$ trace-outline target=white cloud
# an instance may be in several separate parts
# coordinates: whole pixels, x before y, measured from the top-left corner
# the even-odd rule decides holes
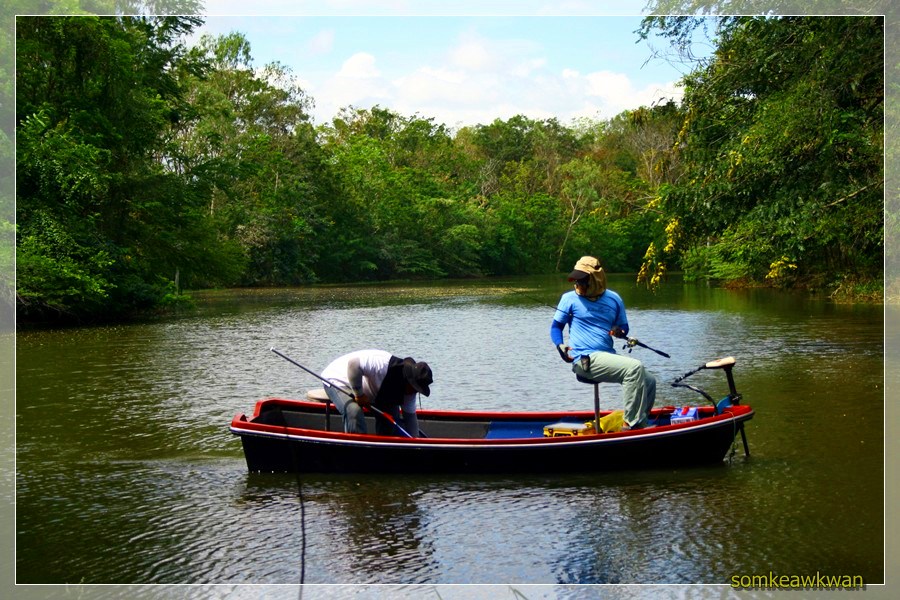
[[[585,84],[584,93],[589,96],[595,96],[606,102],[616,101],[627,97],[633,93],[633,87],[627,75],[608,71],[601,71],[588,74],[582,80]]]
[[[314,95],[315,107],[313,114],[317,122],[323,123],[331,120],[343,108],[350,106],[368,108],[377,103],[391,109],[393,102],[393,97],[390,84],[383,77],[376,64],[376,58],[367,52],[358,52],[345,60],[337,73],[325,79],[323,83],[316,87]]]
[[[392,78],[392,107],[403,114],[417,113],[448,125],[488,123],[497,118],[508,118],[517,114],[526,114],[535,118],[548,118],[551,114],[550,110],[541,108],[541,79],[546,76],[547,61],[540,53],[540,47],[532,42],[520,40],[495,40],[481,37],[470,31],[461,35],[457,43],[442,54],[443,63],[419,65],[414,71]]]
[[[680,100],[681,93],[676,90],[673,83],[662,84],[656,83],[650,83],[637,90],[627,75],[606,72],[590,78],[590,96],[596,95],[608,109],[610,117],[625,110],[651,105],[657,102],[663,97],[675,97]]]
[[[336,77],[360,79],[369,79],[378,77],[380,73],[375,65],[376,60],[374,56],[365,52],[359,52],[354,54],[343,63],[341,68]]]
[[[407,105],[414,106],[418,103],[428,103],[436,101],[458,102],[466,97],[465,90],[467,82],[466,74],[461,70],[423,66],[409,75],[401,76],[391,82],[397,92],[399,101]]]
[[[656,103],[662,98],[681,99],[681,90],[676,88],[674,82],[639,84],[628,74],[608,69],[583,73],[571,67],[552,69],[539,45],[525,40],[498,40],[485,38],[468,31],[441,55],[401,62],[359,51],[343,61],[337,72],[311,90],[315,101],[315,117],[318,122],[328,122],[343,107],[370,108],[376,104],[407,116],[416,114],[450,126],[484,124],[521,114],[534,119],[556,118],[565,123],[577,118],[609,119],[625,110]]]
[[[341,75],[332,78],[314,94],[320,122],[328,120],[340,109],[349,105],[365,108],[378,104],[406,116],[418,114],[449,126],[483,124],[521,114],[533,119],[558,118],[563,124],[578,118],[609,119],[625,110],[656,104],[662,98],[680,99],[683,91],[672,82],[650,84],[638,88],[626,74],[607,71],[595,72],[583,75],[568,68],[556,75],[536,72],[522,73],[495,71],[467,71],[463,69],[420,65],[415,71],[389,79],[378,75],[373,56],[364,60],[359,56],[349,68],[346,63]]]
[[[292,78],[292,84],[298,87],[308,96],[315,101],[316,95],[316,85],[311,81],[305,78],[294,76]]]
[[[457,44],[447,52],[447,59],[453,67],[473,71],[515,72],[526,74],[547,64],[547,60],[542,54],[542,47],[533,41],[518,39],[505,39],[501,40],[486,38],[470,31],[462,34]]]
[[[330,53],[334,44],[335,34],[334,30],[323,30],[310,39],[307,45],[307,50],[314,55],[324,55]]]
[[[451,51],[450,55],[452,64],[457,67],[473,70],[483,70],[491,67],[494,63],[493,53],[489,49],[484,41],[470,36],[468,39],[464,39],[458,46]]]
[[[518,77],[529,77],[533,72],[538,71],[547,65],[547,60],[543,58],[537,58],[535,59],[530,59],[522,62],[513,67],[511,71],[512,74]]]

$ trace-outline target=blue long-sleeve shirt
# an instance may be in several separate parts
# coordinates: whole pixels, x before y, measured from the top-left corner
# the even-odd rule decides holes
[[[550,336],[555,346],[564,343],[563,332],[565,325],[569,326],[569,345],[571,349],[570,355],[576,360],[583,356],[598,351],[615,353],[612,336],[608,332],[617,326],[627,334],[629,329],[624,303],[619,295],[611,290],[606,290],[597,300],[593,301],[579,295],[573,290],[562,295],[550,327]]]

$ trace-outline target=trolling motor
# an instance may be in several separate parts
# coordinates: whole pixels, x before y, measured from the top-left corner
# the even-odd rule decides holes
[[[726,357],[708,362],[695,369],[688,372],[675,379],[671,384],[674,387],[681,387],[689,389],[701,395],[705,398],[714,406],[716,415],[721,414],[722,410],[729,406],[739,404],[743,396],[737,392],[732,371],[736,362],[734,357]],[[724,369],[729,387],[729,394],[718,403],[706,392],[698,387],[681,382],[688,377],[702,370],[708,369]]]
[[[731,406],[740,404],[742,395],[737,392],[732,371],[736,362],[734,357],[727,357],[708,362],[701,366],[682,375],[670,383],[674,387],[681,387],[689,389],[700,394],[714,406],[714,414],[718,415]],[[698,387],[681,382],[686,378],[702,370],[708,369],[724,369],[729,387],[729,394],[717,403],[708,393]],[[749,448],[742,422],[739,427],[746,457],[750,455]]]

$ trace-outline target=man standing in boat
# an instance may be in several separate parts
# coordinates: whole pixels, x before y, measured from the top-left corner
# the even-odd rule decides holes
[[[335,385],[325,387],[325,391],[342,416],[344,431],[348,433],[368,433],[363,408],[370,405],[391,416],[399,423],[402,415],[403,428],[413,437],[418,437],[419,431],[416,410],[416,393],[430,395],[430,385],[433,381],[432,371],[426,362],[416,362],[412,357],[399,358],[386,351],[370,349],[353,352],[334,359],[321,373],[322,378]],[[394,426],[385,419],[379,418],[376,422],[376,435],[395,435]]]
[[[616,354],[612,337],[626,337],[629,329],[624,303],[617,293],[607,288],[606,276],[598,260],[590,256],[583,256],[576,264],[567,279],[574,282],[575,289],[562,295],[551,325],[550,336],[564,361],[573,364],[572,370],[576,375],[589,380],[604,383],[618,383],[623,385],[624,405],[624,429],[638,429],[646,426],[649,411],[655,403],[656,379],[637,359]],[[565,326],[569,325],[569,345],[565,345],[563,335]]]

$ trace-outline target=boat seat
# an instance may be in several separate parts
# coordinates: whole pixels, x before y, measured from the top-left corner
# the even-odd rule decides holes
[[[576,374],[576,379],[580,382],[594,385],[594,408],[595,422],[599,424],[600,420],[600,411],[599,407],[600,403],[599,390],[599,385],[601,382],[588,378]]]
[[[325,404],[325,431],[331,431],[331,410],[334,405],[323,387],[322,388],[308,390],[306,396],[309,401],[320,402]]]
[[[308,400],[326,403],[330,401],[330,400],[324,388],[314,389],[308,390],[306,396]]]

